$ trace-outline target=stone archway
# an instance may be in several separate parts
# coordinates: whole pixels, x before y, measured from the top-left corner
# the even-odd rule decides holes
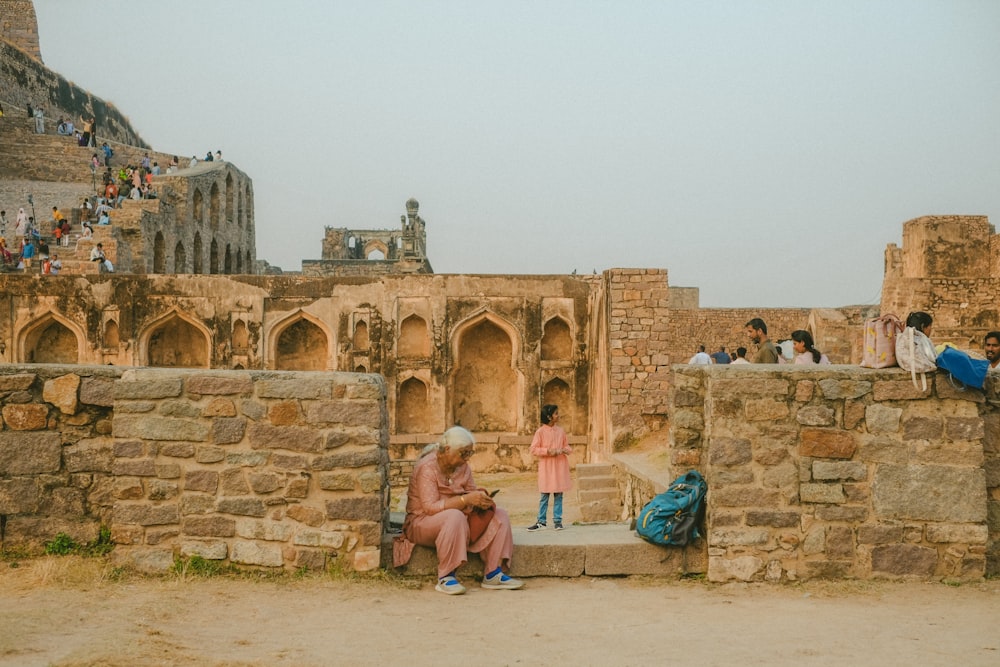
[[[165,316],[150,326],[141,337],[141,352],[145,365],[159,367],[182,368],[208,368],[210,364],[210,336],[207,330],[175,311]]]
[[[455,354],[456,364],[450,392],[452,422],[474,431],[489,432],[516,432],[518,428],[520,377],[513,364],[515,347],[511,331],[500,326],[489,317],[483,316],[457,330],[455,334]]]
[[[153,258],[153,273],[160,274],[164,274],[166,270],[165,240],[162,232],[158,231],[154,237]]]
[[[541,343],[541,360],[568,360],[573,358],[573,342],[569,326],[561,317],[554,317],[545,323]]]
[[[397,391],[395,418],[395,432],[400,434],[423,433],[428,433],[430,429],[430,420],[428,396],[428,388],[426,384],[416,377],[410,377],[400,384]]]
[[[58,318],[50,313],[42,317],[34,324],[25,328],[21,338],[21,363],[49,363],[72,364],[78,363],[80,351],[79,338],[73,330]]]
[[[275,370],[328,370],[330,342],[326,331],[320,325],[301,313],[279,329],[275,338],[273,359]]]
[[[187,273],[186,251],[182,242],[178,241],[175,247],[174,254],[174,273],[179,274]]]

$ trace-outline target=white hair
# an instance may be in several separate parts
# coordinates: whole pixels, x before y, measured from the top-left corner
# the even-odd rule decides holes
[[[475,439],[472,433],[466,429],[460,426],[454,426],[445,431],[437,443],[432,443],[425,446],[418,458],[422,458],[427,455],[438,450],[443,447],[450,449],[457,449],[466,447],[475,444]]]

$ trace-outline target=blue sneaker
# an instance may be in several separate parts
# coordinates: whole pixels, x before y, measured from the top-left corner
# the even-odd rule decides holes
[[[487,589],[500,589],[513,590],[521,588],[524,585],[522,581],[512,578],[501,571],[491,577],[485,577],[482,583],[482,588]]]
[[[435,587],[436,591],[444,593],[448,595],[460,595],[466,593],[466,588],[458,581],[456,577],[450,575],[440,579]]]

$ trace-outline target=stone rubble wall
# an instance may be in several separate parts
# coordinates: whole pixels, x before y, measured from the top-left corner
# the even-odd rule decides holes
[[[388,440],[384,382],[379,376],[343,373],[243,372],[28,365],[0,367],[0,511],[3,546],[37,547],[63,531],[82,543],[95,539],[101,526],[110,527],[116,562],[154,571],[170,568],[177,557],[196,557],[248,566],[322,569],[334,562],[349,571],[378,568],[380,538],[388,506]]]
[[[944,374],[928,374],[928,391],[915,388],[908,373],[899,369],[871,370],[845,366],[707,367],[675,366],[670,460],[674,475],[695,467],[705,475],[709,485],[707,521],[710,581],[776,581],[815,578],[935,578],[965,581],[1000,571],[1000,378],[990,375],[986,391],[955,389]]]

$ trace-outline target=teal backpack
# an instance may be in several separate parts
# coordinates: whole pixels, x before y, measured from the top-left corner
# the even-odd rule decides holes
[[[705,497],[707,490],[707,483],[697,471],[692,470],[674,480],[666,491],[654,497],[640,512],[636,521],[636,530],[640,537],[655,544],[684,546],[700,536],[698,527],[702,524],[705,512]]]

